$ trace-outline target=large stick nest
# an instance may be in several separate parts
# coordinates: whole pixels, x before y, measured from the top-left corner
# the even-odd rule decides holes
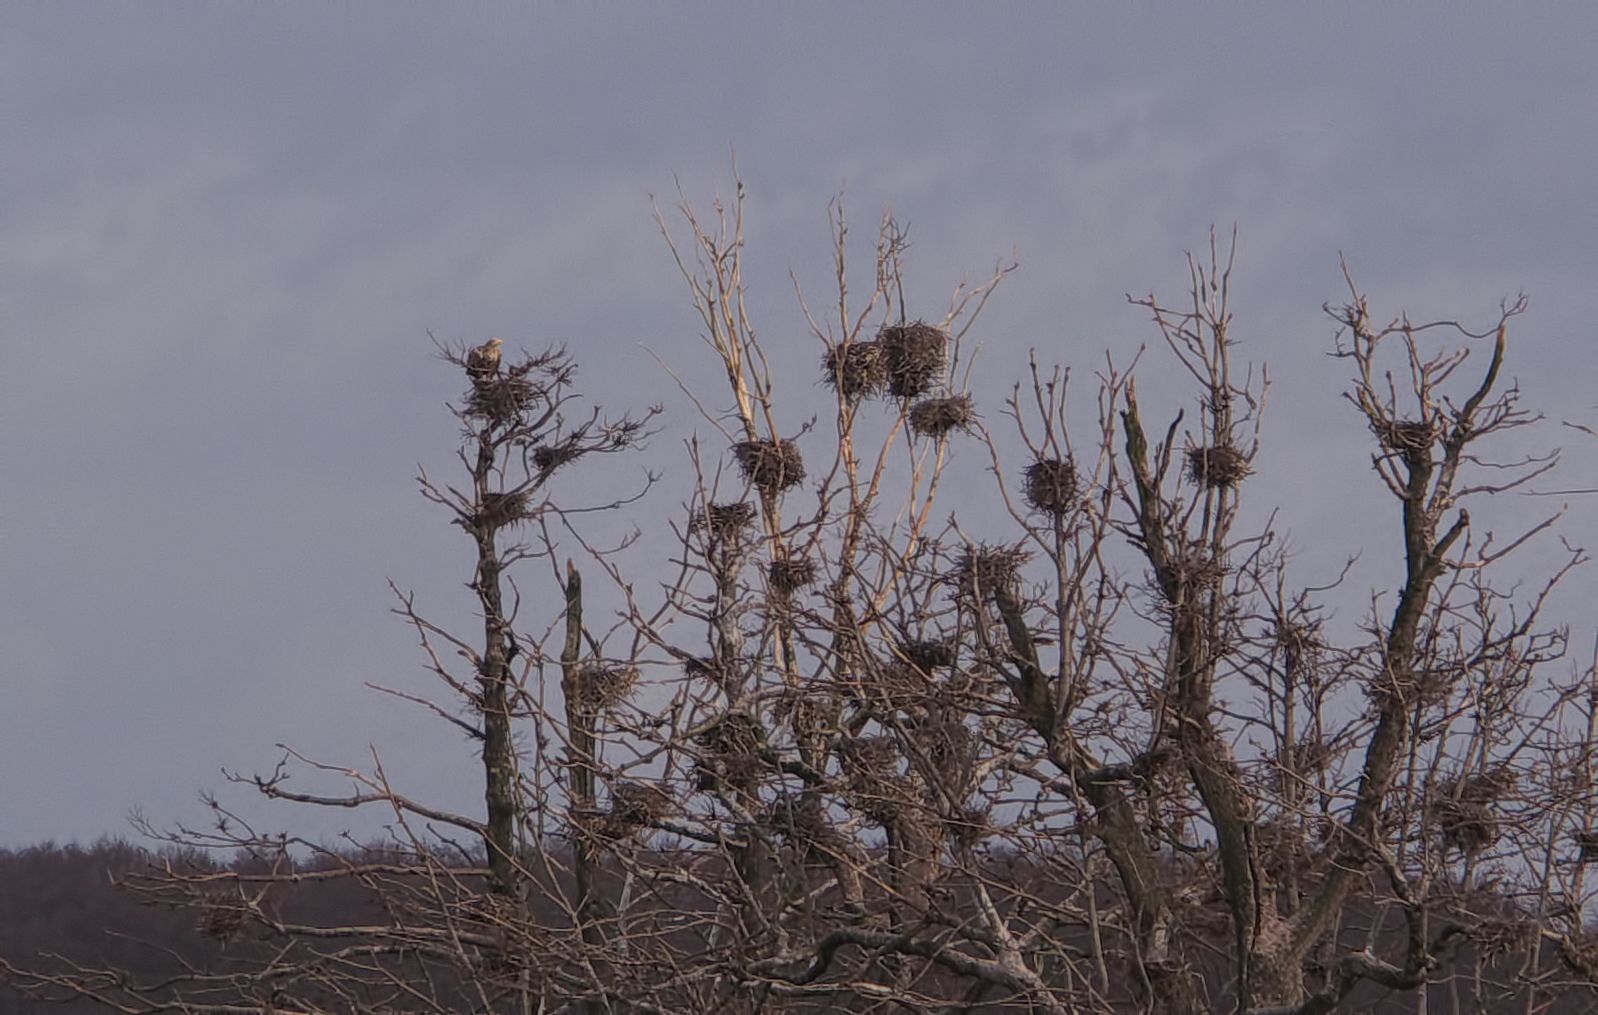
[[[695,744],[703,753],[696,765],[700,790],[714,790],[726,785],[741,789],[749,789],[757,783],[764,765],[762,754],[766,743],[766,733],[759,721],[744,711],[731,711],[695,736]]]
[[[1436,432],[1431,424],[1423,420],[1398,420],[1384,420],[1373,426],[1381,443],[1388,448],[1403,453],[1416,453],[1429,449],[1436,436]]]
[[[1574,836],[1579,851],[1578,862],[1585,864],[1598,862],[1598,830],[1589,829],[1577,831]]]
[[[909,420],[911,429],[924,436],[936,438],[943,437],[955,429],[967,430],[975,421],[976,415],[971,397],[967,394],[947,397],[927,399],[917,403],[910,409]]]
[[[937,668],[951,666],[956,662],[957,654],[956,646],[947,640],[908,640],[898,645],[898,652],[906,660],[926,674]]]
[[[1077,489],[1077,477],[1074,463],[1070,458],[1062,459],[1047,458],[1035,461],[1025,470],[1024,495],[1029,504],[1039,511],[1058,517],[1067,514],[1076,503]]]
[[[1497,769],[1439,783],[1440,798],[1435,806],[1434,814],[1444,842],[1469,855],[1474,855],[1497,841],[1501,832],[1496,805],[1518,782],[1514,773],[1507,769]]]
[[[733,454],[745,477],[756,487],[766,493],[775,494],[800,484],[806,476],[800,449],[792,439],[742,441],[733,446]]]
[[[879,735],[848,737],[839,742],[838,748],[841,759],[846,769],[853,774],[860,775],[872,774],[879,775],[889,774],[897,771],[902,760],[897,743],[891,736]]]
[[[1193,481],[1212,489],[1234,487],[1250,473],[1251,469],[1246,455],[1233,446],[1224,444],[1210,447],[1194,447],[1187,450],[1188,472]]]
[[[512,422],[535,407],[544,396],[543,388],[528,378],[534,364],[529,361],[516,364],[501,373],[487,374],[477,373],[472,375],[472,387],[467,398],[466,413],[502,426]]]
[[[492,492],[485,494],[475,514],[475,521],[478,526],[489,529],[496,529],[526,520],[530,514],[531,501],[528,492]]]
[[[535,466],[541,473],[546,475],[581,456],[582,450],[570,444],[558,444],[554,445],[540,445],[533,450],[532,457]]]
[[[610,804],[602,828],[613,837],[620,837],[652,824],[670,814],[674,806],[671,796],[657,785],[623,779],[612,784],[610,788]]]
[[[829,348],[823,359],[824,381],[836,391],[849,398],[856,398],[876,395],[886,387],[888,380],[887,358],[882,346],[878,341],[858,342],[846,342]]]
[[[826,812],[826,808],[821,798],[813,793],[796,794],[784,793],[773,799],[767,811],[767,819],[776,832],[796,845],[809,846],[828,846],[841,842],[841,836]]]
[[[771,561],[768,567],[768,581],[773,591],[786,596],[809,586],[817,580],[818,572],[815,562],[805,557],[790,557]]]
[[[878,337],[886,359],[889,393],[902,400],[919,398],[934,388],[942,379],[947,361],[949,337],[946,331],[919,321],[910,324],[889,326],[882,329]]]
[[[986,598],[1001,588],[1013,588],[1019,581],[1020,569],[1030,558],[1030,553],[1021,546],[992,546],[987,544],[969,545],[955,566],[953,577],[962,594]]]
[[[895,660],[871,665],[852,682],[850,690],[872,706],[887,712],[912,710],[926,704],[933,688],[927,675],[911,664]]]
[[[722,504],[709,504],[700,512],[695,513],[689,524],[692,530],[708,533],[714,540],[725,541],[738,539],[754,520],[756,512],[755,506],[747,502],[734,502]]]
[[[580,703],[585,709],[597,712],[612,710],[625,703],[640,683],[640,672],[637,666],[629,664],[615,664],[595,661],[582,664],[578,671]]]

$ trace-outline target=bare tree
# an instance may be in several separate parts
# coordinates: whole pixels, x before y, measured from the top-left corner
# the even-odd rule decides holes
[[[1584,864],[1598,860],[1593,781],[1598,667],[1564,664],[1567,634],[1541,619],[1553,588],[1584,556],[1574,548],[1533,587],[1496,578],[1515,550],[1552,537],[1553,516],[1502,539],[1472,524],[1466,505],[1519,489],[1554,466],[1554,455],[1496,459],[1503,434],[1537,422],[1504,372],[1518,299],[1480,334],[1452,322],[1378,324],[1351,279],[1347,304],[1329,308],[1354,420],[1371,433],[1373,469],[1395,504],[1385,538],[1402,551],[1398,592],[1372,591],[1362,624],[1333,623],[1328,607],[1353,600],[1346,574],[1299,584],[1272,514],[1243,510],[1267,417],[1265,365],[1239,362],[1231,332],[1232,249],[1212,240],[1180,305],[1136,297],[1163,349],[1146,364],[1105,359],[1080,410],[1067,371],[1033,362],[1006,402],[979,412],[964,370],[969,331],[1011,266],[956,292],[941,313],[908,313],[905,231],[886,217],[859,278],[841,205],[831,208],[833,285],[824,310],[799,291],[830,397],[820,410],[767,359],[746,294],[742,191],[712,215],[656,213],[727,388],[689,392],[706,426],[688,445],[694,481],[657,565],[645,573],[587,537],[549,480],[581,459],[634,447],[649,421],[575,413],[571,362],[560,352],[502,362],[498,346],[443,350],[470,385],[458,410],[468,488],[421,479],[423,492],[472,537],[481,632],[459,637],[428,621],[409,593],[399,600],[447,697],[407,696],[482,744],[485,818],[445,813],[398,793],[376,763],[347,797],[290,792],[279,771],[243,780],[265,795],[321,806],[389,808],[399,833],[388,855],[304,857],[308,842],[254,833],[221,810],[216,828],[168,838],[257,855],[256,871],[154,869],[134,886],[248,942],[233,967],[150,984],[79,966],[6,973],[29,990],[91,996],[121,1010],[737,1012],[825,1010],[1313,1013],[1400,997],[1408,1010],[1534,1010],[1598,983]],[[359,886],[370,920],[295,922],[290,889],[339,881]],[[514,568],[541,561],[559,615],[524,616]],[[1140,402],[1135,376],[1163,365],[1190,386],[1187,404]],[[954,479],[985,527],[972,535],[940,497]]]

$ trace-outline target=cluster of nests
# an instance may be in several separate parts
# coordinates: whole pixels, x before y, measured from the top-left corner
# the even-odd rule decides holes
[[[917,758],[913,763],[905,756],[896,737],[882,735],[849,738],[839,744],[840,761],[848,781],[848,803],[869,822],[885,827],[903,827],[909,824],[926,824],[940,808],[931,804],[924,774],[930,775],[958,796],[970,789],[972,765],[975,759],[975,738],[967,727],[955,720],[918,724],[911,733]],[[980,806],[960,806],[944,821],[945,829],[957,841],[970,843],[981,837],[988,827],[988,812]],[[930,766],[931,772],[922,773],[921,766]]]
[[[724,551],[731,549],[735,553],[746,546],[746,536],[756,517],[756,507],[748,501],[706,505],[702,512],[695,515],[690,524],[691,530],[706,535],[711,545]],[[771,590],[781,596],[787,596],[813,585],[819,577],[819,570],[814,560],[800,554],[789,553],[770,562],[767,567],[767,579]]]
[[[861,342],[847,341],[828,350],[823,359],[823,378],[834,390],[851,400],[885,395],[904,402],[914,402],[908,413],[910,428],[923,436],[939,438],[975,423],[976,415],[971,398],[967,395],[928,397],[942,381],[946,369],[950,337],[943,329],[918,321],[882,328],[875,339]]]

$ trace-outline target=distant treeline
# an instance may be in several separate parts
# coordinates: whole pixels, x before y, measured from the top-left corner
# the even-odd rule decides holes
[[[259,869],[261,862],[243,853],[225,863],[198,850],[145,849],[122,840],[106,838],[89,845],[45,843],[18,849],[0,849],[0,958],[37,969],[66,967],[119,969],[137,981],[154,982],[180,973],[185,966],[216,971],[235,963],[245,968],[260,959],[254,942],[218,935],[194,909],[146,905],[115,883],[124,876],[166,866],[198,874],[215,872],[223,882]],[[346,881],[318,881],[283,892],[283,885],[273,888],[282,911],[305,923],[336,924],[383,918],[382,905]],[[84,999],[62,997],[59,1003],[26,999],[0,982],[0,1015],[69,1015],[109,1010]],[[1432,1011],[1452,1012],[1448,977],[1488,971],[1475,963],[1496,966],[1492,958],[1467,949],[1455,954],[1452,967],[1438,970],[1431,991]],[[1368,984],[1343,1010],[1384,1013],[1415,1012],[1416,998],[1412,992],[1386,992]],[[300,871],[352,863],[406,860],[387,847],[350,848],[306,860]],[[1578,988],[1538,1011],[1551,1015],[1598,1013],[1598,995]],[[1542,971],[1491,969],[1496,977],[1558,979],[1555,962]],[[1397,924],[1376,930],[1379,940],[1404,933]],[[1367,941],[1372,928],[1359,918],[1350,925]],[[1490,909],[1504,907],[1502,901],[1483,896],[1476,905]],[[1522,1011],[1512,997],[1492,1011]],[[477,868],[482,859],[462,856],[461,870]],[[1218,963],[1205,974],[1225,977],[1224,967]],[[1010,868],[1017,858],[992,859],[993,863]],[[1357,907],[1367,919],[1373,913],[1369,906]],[[1012,879],[1019,873],[1012,868],[1000,875]]]

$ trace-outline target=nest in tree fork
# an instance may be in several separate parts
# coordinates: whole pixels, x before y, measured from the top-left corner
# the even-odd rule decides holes
[[[696,513],[690,523],[692,529],[708,533],[712,538],[723,541],[737,538],[753,523],[756,511],[754,505],[747,502],[707,505],[702,512]]]
[[[806,557],[791,557],[773,561],[768,565],[768,581],[773,591],[783,595],[789,595],[814,583],[817,577],[818,570],[814,562]]]
[[[969,595],[987,597],[1002,588],[1011,588],[1018,582],[1020,569],[1031,556],[1022,546],[992,546],[981,544],[967,547],[955,568],[954,576],[961,591]]]
[[[847,771],[857,775],[884,775],[894,773],[898,768],[901,760],[897,744],[892,737],[880,735],[846,738],[839,743],[839,752]]]
[[[766,739],[764,728],[757,719],[742,711],[731,711],[694,737],[696,745],[704,754],[697,764],[699,788],[710,791],[723,783],[739,788],[749,789],[757,782],[763,763],[761,755]]]
[[[850,803],[868,820],[884,828],[905,822],[914,822],[924,808],[919,799],[921,783],[909,775],[884,775],[859,781],[852,787],[856,793]]]
[[[540,387],[527,378],[531,364],[518,364],[505,372],[484,376],[474,376],[466,405],[469,414],[499,425],[505,425],[533,408],[541,397]]]
[[[928,676],[913,665],[895,660],[878,665],[874,664],[856,678],[859,698],[889,712],[911,710],[926,703],[931,687]]]
[[[846,341],[829,349],[823,357],[824,382],[848,399],[874,395],[883,390],[888,380],[887,359],[882,345],[877,341],[859,342]]]
[[[476,512],[476,521],[478,525],[487,528],[498,528],[525,520],[529,516],[530,498],[526,492],[492,492],[486,494]]]
[[[547,474],[579,457],[583,453],[577,448],[570,445],[541,445],[533,450],[532,456],[535,467],[542,473]]]
[[[949,335],[941,329],[918,321],[909,324],[884,327],[879,334],[878,340],[884,352],[888,377],[888,390],[895,398],[914,399],[923,396],[941,381],[947,363]]]
[[[1409,420],[1395,419],[1383,421],[1375,426],[1378,438],[1385,447],[1403,453],[1414,453],[1429,449],[1436,435],[1433,425],[1423,420]]]
[[[239,903],[218,899],[203,902],[197,929],[205,936],[225,944],[242,934],[247,921],[247,913]]]
[[[629,831],[649,825],[670,813],[673,806],[670,796],[660,787],[636,781],[619,781],[611,785],[609,810],[606,816],[606,824],[616,829]]]
[[[1473,855],[1495,843],[1500,835],[1500,825],[1495,805],[1517,782],[1515,775],[1505,768],[1450,781],[1440,786],[1444,796],[1435,807],[1436,820],[1445,843],[1468,855]]]
[[[1578,831],[1573,835],[1579,849],[1578,862],[1585,864],[1598,862],[1598,830],[1588,829]]]
[[[1210,447],[1193,447],[1186,452],[1189,474],[1193,481],[1212,489],[1234,487],[1251,472],[1247,457],[1235,447],[1223,444]]]
[[[796,845],[809,846],[813,845],[826,846],[841,842],[841,836],[828,818],[822,799],[812,793],[800,794],[785,793],[777,796],[770,804],[767,813],[768,820],[777,833]]]
[[[914,734],[923,756],[933,767],[939,779],[952,788],[959,790],[966,787],[976,755],[977,745],[969,728],[954,718],[923,723],[917,727]]]
[[[898,647],[899,654],[911,664],[925,673],[930,673],[933,669],[951,666],[955,663],[957,656],[956,646],[945,640],[909,640],[901,643]]]
[[[1077,478],[1075,466],[1071,459],[1051,459],[1036,460],[1025,470],[1024,495],[1029,504],[1039,511],[1058,517],[1068,513],[1075,504],[1077,493]]]
[[[583,663],[578,672],[580,703],[584,708],[595,712],[612,710],[624,703],[636,688],[640,680],[640,670],[631,664],[612,664],[600,662]]]
[[[945,819],[945,831],[951,841],[963,848],[972,848],[984,839],[990,831],[990,809],[979,804],[959,807]]]
[[[971,397],[967,394],[947,397],[927,399],[917,403],[910,409],[909,420],[911,429],[924,436],[936,438],[944,436],[956,429],[968,429],[976,417]]]
[[[800,484],[806,475],[800,451],[796,443],[789,439],[740,441],[733,446],[733,454],[742,471],[751,484],[766,493],[775,494]]]

